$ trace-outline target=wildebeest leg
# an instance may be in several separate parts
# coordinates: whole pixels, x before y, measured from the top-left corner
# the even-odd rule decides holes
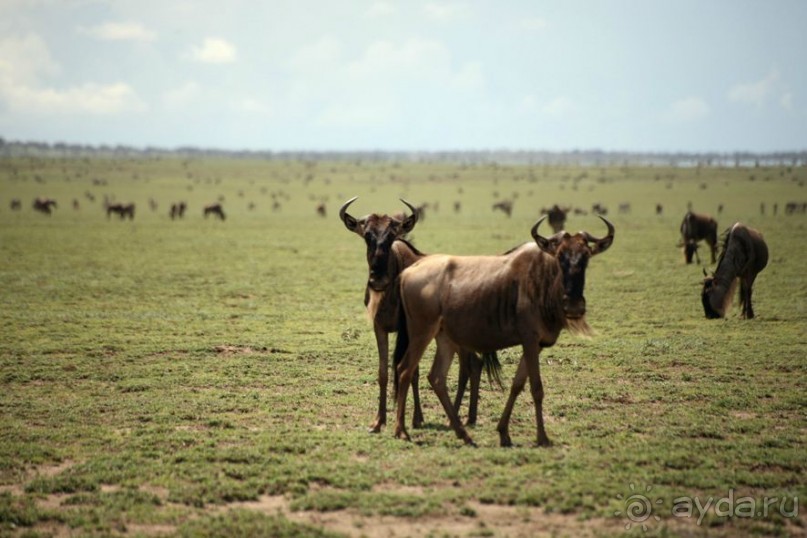
[[[468,416],[466,422],[468,426],[476,424],[479,394],[479,389],[482,371],[482,361],[473,352],[462,350],[458,352],[459,358],[459,376],[457,392],[454,404],[455,411],[459,415],[463,397],[469,380],[471,384],[471,389]]]
[[[474,442],[467,433],[460,421],[457,413],[451,402],[447,387],[446,378],[449,369],[454,355],[458,350],[450,341],[446,336],[442,335],[437,338],[437,351],[429,376],[429,381],[438,398],[443,406],[451,426],[454,430],[458,438],[462,439],[466,444],[475,446]]]
[[[752,293],[752,288],[755,277],[751,276],[752,277],[745,277],[740,279],[740,292],[742,307],[742,314],[743,318],[748,319],[754,318],[754,313],[751,301]]]
[[[524,357],[522,356],[514,378],[505,408],[497,427],[500,437],[500,444],[503,448],[513,446],[509,434],[509,423],[515,401],[523,389],[527,379],[527,370]]]
[[[524,360],[526,363],[527,371],[530,382],[530,386],[535,407],[537,432],[537,444],[540,446],[548,446],[551,444],[546,434],[544,425],[542,405],[544,393],[540,373],[540,366],[539,362],[540,348],[537,344],[533,345],[524,344]]]
[[[716,242],[711,242],[710,240],[709,244],[711,252],[711,262],[713,265],[716,261],[716,256],[717,246]]]
[[[379,359],[378,371],[379,401],[377,415],[374,423],[370,429],[370,433],[379,433],[381,429],[386,423],[388,375],[389,370],[388,361],[389,353],[388,340],[388,333],[380,327],[376,325],[374,329],[377,344]]]
[[[412,382],[413,405],[414,407],[412,422],[413,428],[421,428],[424,422],[422,409],[421,407],[419,395],[419,368],[416,368],[413,373]]]
[[[399,365],[397,373],[398,381],[395,437],[410,440],[410,438],[405,428],[405,410],[407,393],[412,382],[413,377],[418,367],[419,362],[429,343],[434,337],[434,331],[430,331],[426,334],[420,333],[410,333],[409,343],[404,356]]]

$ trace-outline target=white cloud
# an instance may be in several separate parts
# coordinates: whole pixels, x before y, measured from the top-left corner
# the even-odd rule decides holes
[[[779,85],[780,76],[777,70],[772,70],[767,76],[760,80],[754,82],[737,84],[731,88],[728,94],[729,101],[733,102],[761,107],[776,90]]]
[[[57,114],[62,115],[79,115],[83,114],[100,115],[111,115],[134,112],[142,112],[148,108],[129,85],[122,83],[105,84],[87,83],[82,85],[65,89],[43,88],[34,88],[26,86],[5,87],[0,89],[3,97],[15,111],[35,115]]]
[[[349,74],[355,78],[370,79],[390,78],[397,79],[419,79],[437,77],[443,77],[450,74],[451,53],[442,43],[434,40],[414,38],[406,41],[400,45],[386,40],[377,41],[371,44],[360,59],[349,64],[347,69]]]
[[[572,113],[574,113],[578,108],[576,104],[570,97],[560,96],[547,103],[541,108],[541,112],[546,115],[557,118],[565,117]]]
[[[441,21],[446,21],[453,20],[464,17],[468,12],[468,8],[467,4],[457,3],[430,2],[423,6],[423,13],[430,19]]]
[[[379,1],[372,4],[365,13],[365,16],[369,18],[380,18],[395,15],[398,13],[398,8],[394,3],[386,1]]]
[[[33,84],[43,76],[52,76],[60,73],[60,67],[53,59],[44,40],[38,34],[28,34],[22,37],[8,37],[0,40],[0,84]]]
[[[312,71],[316,72],[330,67],[338,61],[342,53],[342,45],[338,40],[330,36],[325,36],[302,48],[292,55],[289,61],[291,66],[296,69],[304,71]]]
[[[673,102],[663,114],[663,119],[672,123],[685,123],[697,121],[709,115],[711,110],[707,103],[702,99],[698,97],[688,97]]]
[[[234,62],[237,58],[237,52],[235,46],[223,39],[219,38],[206,38],[201,46],[196,46],[192,47],[189,56],[192,60],[203,63],[221,64]]]
[[[232,108],[237,111],[251,115],[270,116],[273,114],[273,110],[269,105],[262,101],[257,99],[247,97],[236,100],[231,103]]]
[[[82,27],[78,29],[80,33],[93,37],[100,40],[111,41],[139,41],[146,42],[156,40],[156,34],[148,30],[139,23],[129,22],[107,22],[100,25],[88,28]]]
[[[523,29],[534,32],[544,30],[548,25],[547,20],[541,17],[529,17],[521,20],[520,25]]]

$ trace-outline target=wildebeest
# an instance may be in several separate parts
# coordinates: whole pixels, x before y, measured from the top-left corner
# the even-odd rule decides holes
[[[183,218],[187,207],[186,203],[184,201],[180,202],[171,204],[169,215],[172,220],[174,220],[177,218]]]
[[[542,209],[541,213],[548,216],[549,223],[555,233],[561,232],[564,228],[566,217],[571,208],[562,208],[555,203],[550,209]]]
[[[322,202],[317,205],[316,210],[317,214],[322,217],[326,217],[327,215],[327,210],[325,202]]]
[[[595,202],[597,203],[592,204],[592,211],[594,214],[602,216],[607,215],[608,211],[607,207],[601,203],[599,202]]]
[[[118,203],[109,203],[106,205],[107,217],[110,218],[113,213],[117,214],[122,220],[127,216],[130,220],[134,220],[135,211],[135,204],[133,203],[126,204]]]
[[[16,198],[15,198],[11,200],[10,205],[10,209],[14,211],[16,211],[21,210],[22,206],[22,203],[20,199]]]
[[[226,217],[221,204],[219,203],[214,203],[205,206],[203,210],[203,214],[206,219],[210,214],[218,216],[220,220],[224,221]]]
[[[54,199],[46,198],[39,197],[34,200],[33,205],[33,209],[48,215],[52,215],[52,208],[57,208],[57,203]]]
[[[377,434],[386,423],[389,352],[389,333],[396,332],[399,323],[400,307],[399,279],[402,271],[418,260],[427,257],[403,237],[412,230],[419,219],[418,209],[405,201],[401,200],[411,211],[410,215],[393,216],[373,214],[357,219],[348,213],[346,208],[358,198],[354,197],[346,202],[339,210],[339,217],[348,230],[355,233],[364,239],[367,249],[366,253],[369,272],[365,293],[364,302],[372,322],[378,350],[379,363],[378,370],[379,397],[378,412],[370,431]],[[459,407],[467,379],[471,379],[471,398],[468,420],[472,425],[475,421],[481,365],[477,357],[462,355],[460,361],[460,381],[456,405]],[[415,374],[412,385],[414,405],[413,426],[420,427],[424,421],[420,405],[417,378]],[[498,364],[495,356],[486,356],[484,360],[490,377],[498,378]]]
[[[421,259],[402,273],[400,289],[404,313],[394,356],[399,378],[395,436],[409,440],[404,424],[407,389],[422,356],[431,340],[437,339],[437,352],[429,377],[456,434],[468,444],[474,444],[449,401],[445,380],[454,352],[461,348],[486,353],[521,344],[523,355],[513,382],[506,406],[497,428],[502,446],[510,446],[509,422],[515,400],[529,377],[536,414],[538,445],[550,444],[543,423],[542,404],[544,392],[540,376],[539,355],[541,349],[554,344],[563,328],[583,332],[590,330],[585,320],[586,306],[584,295],[585,271],[590,258],[608,249],[614,240],[614,226],[601,216],[608,228],[608,235],[597,239],[585,231],[572,235],[562,231],[546,239],[538,233],[538,227],[548,217],[544,216],[533,226],[531,233],[534,240],[499,256],[464,256],[434,255]]]
[[[700,259],[697,253],[697,242],[703,240],[709,245],[711,253],[711,263],[715,263],[716,259],[717,243],[717,222],[711,217],[707,215],[698,214],[689,211],[685,215],[680,227],[684,252],[685,260],[687,264],[692,264],[693,254],[700,264]]]
[[[724,317],[738,282],[740,286],[739,295],[743,318],[750,319],[754,317],[751,299],[753,284],[758,273],[766,267],[768,259],[768,249],[761,233],[738,222],[725,232],[722,249],[716,270],[712,276],[705,275],[702,292],[702,301],[706,318],[714,319]]]
[[[509,200],[503,200],[492,205],[492,210],[500,210],[505,213],[510,218],[512,213],[513,207],[513,202]]]

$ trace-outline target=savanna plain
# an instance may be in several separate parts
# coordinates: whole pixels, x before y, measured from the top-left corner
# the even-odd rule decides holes
[[[787,201],[807,202],[806,166],[736,167],[547,166],[377,161],[307,161],[163,156],[159,158],[3,158],[0,171],[0,536],[77,536],[804,536],[807,530],[805,470],[807,449],[807,288],[807,214],[784,214]],[[495,427],[521,353],[517,348],[500,351],[505,391],[483,380],[478,422],[470,431],[479,448],[468,448],[455,437],[424,375],[420,375],[426,427],[410,430],[412,442],[394,439],[392,422],[379,434],[369,434],[378,401],[376,343],[363,303],[367,271],[364,241],[347,231],[336,214],[341,203],[356,195],[352,215],[405,211],[398,198],[427,207],[410,238],[425,253],[496,254],[527,241],[541,210],[555,204],[583,208],[590,214],[570,215],[565,229],[603,235],[606,227],[589,212],[595,201],[607,207],[616,231],[613,247],[588,263],[586,290],[591,339],[563,333],[555,346],[541,353],[545,420],[552,447],[535,447],[535,416],[529,392],[519,396],[511,426],[514,448],[500,448]],[[741,320],[736,304],[724,320],[706,320],[700,301],[701,269],[714,270],[705,247],[700,250],[702,264],[686,265],[679,245],[679,225],[688,206],[717,218],[721,232],[738,220],[763,232],[771,260],[754,285],[755,320]],[[134,220],[106,217],[103,198],[137,204]],[[30,204],[39,195],[59,202],[51,215],[35,212]],[[227,220],[202,217],[203,205],[220,200]],[[185,218],[170,220],[170,203],[187,201]],[[511,218],[490,207],[504,198],[514,202]],[[432,351],[426,351],[421,371],[430,368]],[[458,375],[455,363],[449,381],[453,392]],[[23,201],[19,211],[9,208],[14,197]]]

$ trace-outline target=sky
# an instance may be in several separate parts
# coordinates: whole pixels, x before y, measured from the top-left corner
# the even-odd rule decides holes
[[[677,152],[790,151],[807,150],[807,0],[426,0],[0,0],[0,137],[7,140],[96,145],[173,148],[189,146],[230,150],[327,151],[583,150]]]

